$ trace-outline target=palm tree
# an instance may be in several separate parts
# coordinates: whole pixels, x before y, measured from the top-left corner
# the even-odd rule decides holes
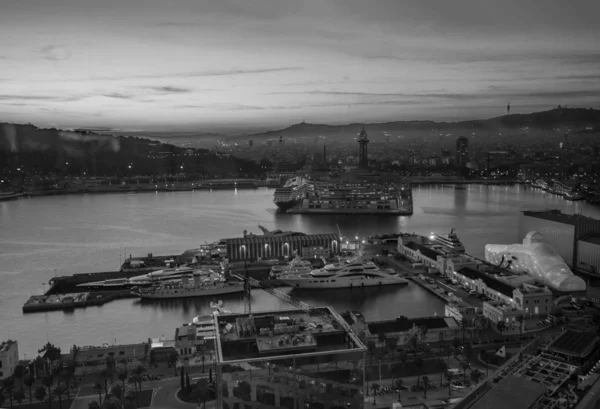
[[[19,390],[15,392],[14,392],[13,396],[15,401],[17,401],[18,404],[21,404],[22,401],[25,397],[23,390]]]
[[[471,370],[471,377],[476,386],[482,378],[484,374],[479,370],[479,369],[475,368]]]
[[[386,334],[384,332],[380,332],[379,334],[378,332],[378,340],[383,348],[384,344],[385,345],[386,338]]]
[[[20,388],[22,391],[23,389],[23,378],[25,375],[26,369],[27,368],[23,365],[20,364],[16,366],[13,374],[14,378],[19,380]]]
[[[104,387],[101,382],[97,381],[96,381],[93,387],[97,392],[98,393],[99,401],[100,406],[102,403],[102,396],[101,394]]]
[[[124,368],[118,372],[118,379],[122,382],[123,390],[122,389],[123,397],[124,397],[126,393],[126,386],[125,381],[127,380],[128,376],[128,372],[127,368]]]
[[[177,351],[174,348],[169,355],[169,359],[168,361],[173,367],[174,371],[174,375],[177,376],[177,368],[176,366],[179,359],[179,355]]]
[[[139,405],[139,392],[141,392],[142,388],[142,376],[146,371],[146,370],[143,366],[139,365],[132,371],[132,378],[136,384],[136,402],[138,407]]]
[[[112,381],[114,374],[112,370],[113,369],[105,368],[100,373],[103,379],[105,388],[105,395],[108,394],[108,380]]]
[[[443,374],[447,372],[448,367],[446,363],[443,359],[440,358],[439,360],[440,368],[440,385],[443,381]]]
[[[519,323],[520,339],[522,339],[523,331],[524,315],[521,314],[516,317],[516,321]]]
[[[96,401],[92,401],[88,403],[88,409],[99,409],[101,408],[99,403]]]
[[[462,331],[462,342],[464,345],[465,341],[465,335],[466,331],[469,327],[467,319],[463,318],[460,323]]]
[[[27,386],[29,390],[29,397],[30,405],[32,402],[32,387],[35,381],[34,377],[30,374],[26,376],[25,376],[23,381],[26,387]]]
[[[398,379],[397,381],[398,393],[398,401],[400,404],[401,400],[401,395],[400,395],[402,388],[403,384],[403,380],[402,379]]]
[[[44,386],[40,386],[36,388],[34,395],[38,401],[42,402],[46,396],[47,392],[46,388],[42,387]]]
[[[15,384],[14,378],[11,375],[3,380],[2,386],[2,390],[6,390],[8,392],[9,396],[10,408],[12,408],[13,402],[13,392]]]
[[[419,386],[421,373],[422,369],[424,365],[424,361],[422,357],[420,357],[420,356],[416,358],[415,363],[416,367],[418,368],[417,387]]]
[[[428,398],[427,397],[427,389],[429,388],[430,384],[430,382],[428,376],[426,376],[426,375],[422,377],[423,386],[424,390],[424,399]]]
[[[66,368],[61,370],[60,372],[60,376],[63,381],[64,381],[66,388],[67,399],[69,400],[70,398],[70,393],[71,381],[73,377],[74,371],[73,363],[69,362]]]
[[[206,407],[206,402],[209,398],[209,394],[211,391],[214,392],[214,388],[211,386],[206,378],[201,378],[195,386],[195,389],[192,393],[191,397],[197,401],[198,407],[202,403],[203,409],[207,408]]]
[[[58,397],[59,403],[59,409],[62,409],[62,399],[63,395],[67,392],[68,388],[66,388],[64,383],[63,382],[59,382],[56,386],[53,391],[54,395]]]
[[[381,386],[377,383],[372,383],[371,387],[374,400],[373,405],[376,405],[376,400],[377,392],[379,391],[380,387]]]
[[[52,375],[47,375],[42,378],[42,383],[47,389],[48,403],[49,401],[49,408],[51,408],[52,404],[52,391],[51,389],[53,385],[54,381],[54,379]]]
[[[4,405],[5,397],[3,393],[0,393],[0,407]]]
[[[446,375],[446,379],[448,380],[449,390],[449,396],[453,395],[452,394],[452,384],[453,374],[451,372],[447,372]]]
[[[463,361],[462,360],[460,364],[463,371],[464,381],[466,384],[467,374],[467,370],[470,370],[471,368],[470,363]]]

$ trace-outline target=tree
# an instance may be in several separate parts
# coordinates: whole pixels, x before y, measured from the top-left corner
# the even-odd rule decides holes
[[[424,362],[423,358],[419,356],[419,357],[416,358],[415,363],[416,367],[418,368],[417,387],[419,386],[420,378],[423,366],[424,366]]]
[[[18,404],[21,404],[22,401],[25,397],[23,390],[19,390],[15,392],[14,392],[13,396],[15,401],[17,401]]]
[[[102,370],[100,374],[104,382],[105,390],[105,395],[108,394],[108,384],[109,380],[113,381],[112,380],[114,376],[114,373],[112,369],[106,368]]]
[[[196,400],[199,407],[201,403],[203,408],[204,409],[206,408],[206,402],[209,398],[209,393],[214,390],[209,384],[206,378],[201,378],[195,386],[194,390],[192,391],[191,398]],[[251,393],[248,391],[243,391],[241,395],[245,395]],[[245,385],[249,385],[245,383],[241,383],[240,386]]]
[[[471,369],[470,368],[470,363],[463,361],[462,360],[460,364],[463,370],[464,381],[466,384],[467,378],[467,370]]]
[[[10,376],[3,380],[2,387],[2,389],[7,391],[9,396],[10,407],[12,408],[13,404],[13,391],[15,386],[15,382],[14,377]]]
[[[375,349],[376,345],[374,341],[373,340],[369,340],[367,343],[367,346],[369,353],[371,364],[373,361],[373,356]]]
[[[29,374],[25,376],[23,381],[26,387],[27,386],[29,390],[29,397],[30,405],[32,402],[32,387],[35,381],[34,377],[30,374]]]
[[[413,351],[413,354],[415,358],[419,347],[421,343],[421,337],[422,333],[418,327],[414,326],[408,331],[406,341],[407,339],[407,344],[410,345],[410,346]]]
[[[424,392],[424,399],[428,398],[427,397],[427,389],[429,388],[430,384],[430,382],[428,376],[426,376],[426,375],[422,377],[422,380]]]
[[[469,327],[467,319],[463,318],[461,321],[462,337],[462,342],[464,345],[465,341],[465,335],[466,331],[468,328]]]
[[[142,376],[146,371],[146,370],[143,366],[139,365],[132,371],[132,376],[131,378],[133,379],[136,386],[136,401],[138,407],[139,405],[139,392],[141,392],[142,386]]]
[[[54,381],[54,379],[52,375],[45,375],[42,379],[42,383],[47,389],[47,393],[49,405],[50,408],[52,404],[52,391],[51,389],[53,385]]]
[[[34,395],[37,400],[41,402],[42,401],[43,401],[47,394],[47,389],[42,386],[40,386],[36,388]]]
[[[88,403],[88,409],[101,409],[100,404],[96,401],[92,401]]]
[[[52,363],[61,359],[61,349],[48,342],[47,344],[43,346],[39,351],[38,349],[38,353],[43,353],[42,358],[43,360],[47,359]]]
[[[385,346],[386,338],[386,334],[384,332],[380,332],[379,334],[378,332],[378,340],[383,348],[384,344]]]
[[[101,394],[104,387],[101,382],[97,381],[94,384],[93,388],[97,391],[99,399],[99,403],[101,406],[102,402],[102,396]]]
[[[459,340],[456,336],[452,341],[452,345],[454,349],[458,349],[461,345],[460,338]]]
[[[524,319],[524,315],[521,314],[516,317],[516,321],[517,321],[519,325],[520,339],[522,339],[523,333],[523,327]]]
[[[58,382],[58,383],[54,389],[53,392],[56,397],[58,397],[59,403],[59,409],[62,409],[62,401],[63,395],[67,392],[67,388],[63,382]]]
[[[371,387],[372,391],[372,393],[374,400],[373,405],[376,405],[376,398],[377,394],[380,389],[380,385],[377,383],[372,383]]]
[[[191,393],[192,390],[189,375],[189,373],[186,373],[186,389],[187,393]]]
[[[61,370],[60,373],[60,377],[63,381],[65,385],[65,391],[67,396],[67,400],[71,399],[70,398],[70,393],[71,381],[73,374],[73,370],[72,365],[67,365],[67,367]]]
[[[26,371],[26,367],[24,365],[18,364],[15,368],[13,375],[15,379],[19,381],[20,389],[23,390],[23,379],[25,375]]]
[[[447,372],[448,367],[446,363],[443,359],[440,358],[439,360],[440,368],[440,384],[442,383],[443,379],[443,374]]]
[[[453,395],[452,394],[452,386],[453,374],[451,372],[447,372],[446,375],[447,381],[448,379],[449,389],[449,396]]]
[[[468,360],[469,360],[473,357],[474,353],[473,345],[470,343],[469,343],[465,345],[463,352],[464,357]]]
[[[182,365],[181,369],[180,378],[180,384],[182,392],[184,389],[185,391],[185,386],[184,369]]]
[[[122,399],[124,395],[123,392],[123,390],[120,384],[116,383],[111,389],[111,394],[119,399]]]
[[[125,396],[126,392],[126,386],[125,381],[127,380],[128,376],[128,372],[127,368],[124,368],[118,372],[118,379],[122,382],[122,386],[123,396]]]
[[[476,368],[475,368],[471,370],[471,377],[474,383],[477,385],[484,375],[483,372]]]
[[[403,381],[402,379],[398,379],[396,383],[398,390],[398,401],[400,404],[401,400],[401,392],[403,385]]]
[[[168,359],[169,364],[173,367],[175,377],[177,374],[177,364],[179,359],[179,355],[176,350],[173,349],[169,355],[169,361]]]
[[[4,405],[5,397],[3,393],[0,393],[0,406],[3,406]]]

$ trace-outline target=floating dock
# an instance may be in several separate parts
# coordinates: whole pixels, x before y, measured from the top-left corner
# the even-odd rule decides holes
[[[98,292],[89,292],[62,294],[46,295],[35,295],[30,297],[28,301],[24,304],[22,309],[24,313],[58,310],[71,310],[84,307],[101,305],[112,300],[120,298],[127,298],[132,297],[129,290],[118,290],[120,291]]]

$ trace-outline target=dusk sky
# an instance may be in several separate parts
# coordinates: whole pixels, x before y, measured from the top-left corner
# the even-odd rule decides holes
[[[484,0],[238,0],[0,0],[0,120],[49,127],[99,127],[142,130],[240,131],[287,126],[301,121],[333,124],[403,120],[458,120],[503,116],[510,101],[511,113],[540,111],[560,105],[600,108],[599,1],[509,0],[498,1]]]

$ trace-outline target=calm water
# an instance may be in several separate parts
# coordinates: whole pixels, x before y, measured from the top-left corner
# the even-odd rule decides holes
[[[292,215],[278,214],[272,200],[273,190],[84,195],[44,197],[0,203],[0,340],[9,338],[18,339],[21,353],[30,357],[47,339],[65,349],[73,345],[96,345],[116,339],[117,343],[134,342],[164,335],[172,339],[175,326],[198,315],[210,313],[209,300],[154,302],[123,300],[92,308],[23,315],[20,308],[31,294],[43,292],[43,284],[56,274],[65,275],[80,272],[117,270],[123,255],[176,254],[219,238],[240,236],[243,230],[259,233],[258,223],[270,229],[296,230],[311,233],[335,233],[338,225],[344,235],[361,235],[401,231],[422,233],[443,232],[456,228],[469,253],[482,257],[485,243],[516,243],[519,210],[558,208],[569,213],[579,212],[600,219],[599,209],[581,202],[568,202],[557,196],[547,195],[521,187],[473,186],[458,190],[451,186],[423,186],[414,189],[415,212],[412,217]],[[366,291],[300,292],[297,296],[313,305],[330,304],[339,310],[358,309],[369,319],[392,319],[399,315],[422,316],[443,312],[443,303],[418,287],[412,285],[401,288],[370,289]],[[285,303],[261,291],[253,291],[253,311],[288,307]],[[243,303],[238,295],[223,297],[228,310],[243,311]]]

